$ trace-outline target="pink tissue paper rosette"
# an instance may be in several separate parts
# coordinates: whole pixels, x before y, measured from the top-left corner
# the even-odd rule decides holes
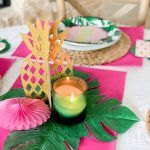
[[[23,97],[19,97],[21,98],[15,98],[7,99],[3,101],[0,102],[0,118],[1,122],[0,123],[0,127],[11,130],[27,130],[35,127],[42,124],[42,123],[47,121],[50,117],[50,110],[48,106],[41,100],[39,99],[35,99]]]

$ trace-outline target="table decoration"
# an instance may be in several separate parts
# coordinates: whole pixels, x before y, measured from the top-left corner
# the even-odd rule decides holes
[[[25,92],[28,97],[32,97],[43,98],[44,96],[48,97],[50,107],[52,107],[51,96],[51,80],[50,71],[54,71],[54,77],[57,78],[61,75],[66,74],[71,74],[71,70],[72,66],[71,67],[70,61],[67,55],[64,54],[60,49],[62,43],[64,39],[65,33],[66,32],[63,32],[57,35],[58,25],[61,19],[57,19],[54,24],[52,28],[50,29],[49,25],[46,21],[42,26],[41,22],[38,18],[36,21],[36,26],[35,26],[30,23],[28,23],[28,27],[30,32],[30,34],[21,34],[23,39],[27,46],[31,51],[32,53],[27,56],[24,60],[21,69],[21,77],[23,88]],[[53,61],[53,63],[51,67],[49,65],[49,61]],[[67,64],[63,64],[65,60]]]
[[[88,32],[92,31],[90,32],[93,32],[86,35],[85,36],[89,35],[91,39],[92,37],[90,36],[95,33],[95,31],[96,30],[100,31],[102,35],[102,31],[107,33],[107,36],[99,37],[97,38],[100,38],[96,40],[92,40],[92,39],[89,41],[84,40],[78,40],[82,38],[83,39],[83,35],[81,38],[81,34],[78,34],[79,30],[80,31],[77,27],[78,33],[76,30],[75,35],[75,36],[79,36],[73,40],[72,38],[70,39],[68,39],[69,35],[66,38],[64,42],[64,44],[83,46],[90,46],[95,44],[98,46],[97,49],[105,48],[114,44],[119,40],[121,35],[120,32],[120,31],[115,24],[114,25],[111,21],[103,19],[104,18],[92,17],[93,16],[85,17],[78,16],[76,17],[71,17],[64,20],[60,25],[59,30],[60,32],[66,29],[67,28],[69,31],[70,29],[71,26],[71,30],[73,26],[75,28],[78,26],[82,27],[82,28],[92,27],[93,31],[88,28]],[[65,45],[62,45],[63,48],[66,48]],[[72,32],[71,34],[73,37],[74,32]],[[70,31],[67,32],[69,32],[70,35]],[[94,37],[95,39],[95,36]]]
[[[67,55],[61,51],[61,45],[65,37],[65,33],[57,34],[58,25],[61,19],[56,20],[51,30],[46,22],[42,27],[40,20],[36,19],[36,26],[29,24],[30,35],[21,34],[28,47],[33,51],[25,58],[21,67],[21,77],[23,89],[14,89],[5,94],[0,97],[1,102],[0,104],[0,108],[4,108],[2,112],[7,113],[7,109],[1,105],[13,100],[6,100],[11,98],[24,97],[38,98],[45,101],[45,97],[41,96],[41,90],[45,95],[48,98],[51,111],[51,118],[45,123],[38,127],[32,129],[31,128],[39,124],[35,121],[37,118],[33,112],[28,114],[28,118],[33,118],[28,123],[33,121],[36,124],[29,125],[24,128],[21,126],[15,126],[19,122],[23,124],[23,120],[20,122],[18,117],[14,126],[13,123],[14,118],[20,114],[19,112],[23,109],[23,105],[21,104],[15,108],[13,117],[8,116],[4,123],[15,129],[29,129],[29,130],[23,131],[13,131],[8,137],[5,142],[4,149],[20,148],[23,149],[35,149],[37,146],[43,149],[51,148],[58,149],[77,149],[79,143],[80,137],[88,136],[89,129],[96,139],[104,141],[111,141],[117,138],[116,134],[111,135],[105,128],[106,127],[118,133],[125,133],[135,122],[139,121],[138,117],[128,108],[124,106],[116,99],[110,99],[103,95],[99,95],[99,88],[98,90],[99,83],[96,79],[92,79],[89,75],[83,72],[79,72],[73,69],[71,61]],[[60,98],[56,97],[55,93],[64,94],[66,93],[60,93],[60,83],[68,82],[67,86],[72,86],[73,90],[69,89],[71,92],[68,100],[73,100],[74,104],[75,105],[65,104],[66,97],[62,103]],[[55,102],[62,108],[64,105],[69,111],[68,113],[59,110],[56,106]],[[51,83],[53,83],[53,88],[55,92],[54,97],[52,94],[53,102],[53,106],[51,102]],[[67,125],[62,119],[58,117],[56,111],[63,116],[67,117]],[[70,112],[70,108],[77,106],[74,113]],[[77,116],[80,120],[72,120],[72,118]],[[37,86],[36,81],[38,79],[38,89],[34,86]],[[85,107],[84,115],[80,116],[84,109]],[[54,63],[48,64],[50,59]],[[44,75],[41,77],[41,68]],[[46,121],[49,116],[45,117],[42,114]],[[80,93],[81,96],[73,97]],[[40,85],[39,79],[43,79]],[[15,106],[19,104],[15,100]],[[12,107],[9,111],[14,111]],[[35,113],[38,110],[34,108]],[[61,85],[62,86],[66,85],[66,83]],[[85,96],[82,94],[86,92]],[[86,103],[85,97],[88,101]],[[38,106],[39,110],[42,108]],[[53,73],[49,71],[55,71]],[[67,78],[63,77],[67,75]],[[35,79],[31,78],[34,76]]]
[[[35,99],[23,97],[21,98],[15,98],[7,99],[3,101],[0,102],[0,113],[1,111],[0,119],[4,121],[2,121],[0,122],[0,126],[6,129],[13,130],[29,130],[27,129],[33,128],[42,124],[42,123],[47,121],[50,117],[50,110],[48,106],[42,101],[38,99]]]
[[[9,42],[5,39],[0,38],[0,54],[7,52],[10,48],[10,46]]]
[[[87,85],[85,81],[80,78],[74,77],[64,77],[64,78],[57,79],[53,85],[53,104],[56,111],[62,116],[67,118],[74,117],[78,116],[79,115],[83,112],[85,108],[87,103],[86,98],[86,97],[85,93],[87,89]]]
[[[49,25],[46,23],[45,22],[43,29],[39,19],[37,19],[36,22],[36,27],[30,23],[28,23],[28,27],[31,35],[21,34],[24,41],[32,53],[25,58],[22,65],[21,70],[21,78],[23,87],[25,92],[28,97],[35,97],[40,98],[45,96],[45,93],[49,100],[50,106],[51,108],[51,86],[49,70],[50,69],[49,66],[50,43],[48,38],[49,36]],[[33,61],[31,60],[34,59]],[[39,62],[42,61],[41,63]]]
[[[51,111],[51,118],[44,124],[36,128],[25,131],[15,131],[10,134],[5,142],[4,149],[16,148],[20,148],[29,149],[27,148],[33,149],[38,146],[40,148],[43,144],[45,148],[64,149],[68,146],[73,149],[77,149],[79,143],[80,137],[84,136],[84,137],[89,135],[86,129],[85,124],[86,123],[89,129],[92,133],[98,140],[107,141],[107,142],[116,139],[116,134],[112,136],[103,128],[103,124],[112,129],[118,133],[124,133],[132,125],[139,120],[133,112],[126,107],[121,105],[119,101],[115,99],[108,99],[103,95],[99,95],[98,84],[99,84],[96,79],[89,81],[90,77],[88,74],[74,70],[74,76],[80,77],[87,81],[88,85],[86,115],[84,119],[79,123],[75,123],[71,125],[67,125],[63,124],[55,118],[55,112],[53,108]],[[0,100],[16,97],[24,97],[25,93],[24,93],[23,89],[14,89],[0,97]],[[21,141],[17,139],[21,136]],[[47,140],[44,140],[46,136]],[[57,136],[57,140],[53,140],[56,138]],[[105,98],[105,101],[102,100]]]
[[[112,98],[116,97],[121,103],[123,98],[125,85],[126,77],[126,72],[115,71],[111,70],[106,70],[93,68],[85,67],[76,67],[74,68],[80,71],[80,72],[84,72],[88,74],[93,78],[96,78],[100,85],[98,88],[100,92],[99,94],[103,95],[107,95],[107,97]],[[114,150],[116,146],[115,146],[118,141],[116,140],[109,142],[102,142],[93,137],[83,137],[81,138],[80,139],[79,146],[79,150],[92,150],[90,149],[99,150],[99,148],[101,148],[107,150]],[[3,149],[4,142],[7,137],[10,133],[10,131],[6,129],[2,128],[0,128],[0,149]],[[12,89],[17,88],[22,88],[21,80],[20,75],[12,87]],[[22,91],[20,90],[19,90],[18,93]],[[80,78],[81,76],[83,74],[80,74]],[[73,73],[76,74],[76,72]],[[117,86],[114,86],[115,85]]]

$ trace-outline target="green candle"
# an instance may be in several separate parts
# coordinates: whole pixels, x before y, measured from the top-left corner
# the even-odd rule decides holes
[[[87,85],[85,81],[80,78],[76,77],[66,77],[56,80],[53,86],[54,93],[53,98],[53,104],[56,111],[62,116],[67,118],[74,117],[78,116],[79,115],[83,112],[85,108],[87,103],[86,99],[85,92],[87,89]]]

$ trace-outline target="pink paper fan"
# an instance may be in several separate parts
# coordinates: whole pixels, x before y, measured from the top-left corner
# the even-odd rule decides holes
[[[5,100],[0,102],[0,127],[12,130],[27,130],[35,127],[42,124],[42,123],[47,121],[50,117],[50,111],[49,107],[41,100],[39,99],[35,99],[23,97],[21,98],[13,98]]]

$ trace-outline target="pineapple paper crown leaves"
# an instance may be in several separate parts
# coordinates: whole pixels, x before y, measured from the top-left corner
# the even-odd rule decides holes
[[[61,19],[57,19],[54,23],[52,29],[46,21],[42,25],[41,22],[38,18],[36,21],[36,25],[32,25],[31,23],[28,23],[28,26],[30,33],[26,35],[27,34],[21,34],[22,37],[24,41],[27,46],[31,51],[31,55],[30,53],[24,60],[22,65],[21,74],[22,85],[26,95],[29,97],[34,97],[41,98],[46,95],[46,96],[51,97],[50,95],[51,91],[50,74],[51,69],[56,73],[53,76],[54,79],[59,77],[68,75],[72,75],[73,69],[71,61],[68,55],[67,55],[61,50],[61,46],[64,40],[66,33],[67,32],[58,33],[60,34],[57,33],[59,24]],[[49,65],[49,60],[53,62],[52,63],[51,67]]]
[[[53,62],[53,65],[50,67],[54,70],[55,74],[53,75],[53,79],[60,78],[58,77],[64,76],[73,75],[73,67],[72,62],[69,56],[70,55],[68,55],[63,51],[62,51],[61,47],[66,36],[67,31],[62,32],[58,34],[58,30],[59,24],[61,20],[60,18],[55,21],[54,25],[50,31],[50,44],[51,42],[50,47],[50,60],[54,61]]]
[[[50,43],[48,39],[49,37],[49,26],[47,22],[46,21],[42,27],[42,25],[40,20],[38,19],[36,19],[36,26],[31,24],[32,23],[28,23],[28,27],[30,32],[29,34],[21,34],[22,37],[25,43],[29,49],[34,55],[42,57],[43,59],[47,58],[48,59],[47,55],[48,57],[49,55],[49,51]]]
[[[49,56],[49,60],[55,61],[56,57],[56,54],[63,50],[61,50],[61,46],[65,38],[67,32],[65,31],[58,34],[58,32],[57,34],[59,24],[61,20],[60,18],[55,21],[51,29],[49,25],[46,21],[42,26],[40,19],[36,19],[36,25],[34,25],[30,23],[28,23],[28,27],[30,32],[29,34],[21,34],[22,38],[29,49],[33,54],[41,56],[41,54],[44,59],[47,56]],[[68,55],[63,52],[64,57],[69,57]]]

